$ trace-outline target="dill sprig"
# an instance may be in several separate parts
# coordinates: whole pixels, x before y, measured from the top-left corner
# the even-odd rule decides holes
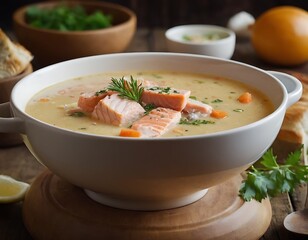
[[[136,80],[131,76],[130,79],[130,81],[125,80],[124,77],[118,79],[116,78],[111,78],[111,82],[107,88],[108,90],[118,92],[118,93],[120,97],[135,101],[139,103],[141,102],[141,97],[144,90],[144,87],[143,89],[142,84],[138,84],[138,81]]]

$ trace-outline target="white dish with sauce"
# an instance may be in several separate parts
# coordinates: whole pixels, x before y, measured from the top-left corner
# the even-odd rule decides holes
[[[199,54],[221,58],[230,59],[234,53],[236,37],[233,31],[219,26],[211,25],[181,25],[168,29],[165,34],[166,39],[167,43],[167,47],[170,52],[191,53],[195,54]]]
[[[35,157],[55,174],[84,189],[89,197],[103,204],[119,208],[139,210],[157,210],[178,207],[194,202],[203,197],[207,189],[239,174],[260,158],[276,138],[283,120],[286,109],[300,98],[302,90],[300,82],[293,77],[282,73],[268,72],[242,63],[197,55],[166,53],[126,53],[120,54],[103,55],[77,59],[56,64],[39,70],[22,79],[14,88],[12,92],[11,103],[0,104],[0,132],[18,132],[22,134],[25,143]],[[262,119],[244,126],[218,132],[193,136],[148,138],[124,138],[116,136],[102,136],[74,131],[60,128],[36,119],[25,112],[25,108],[32,97],[42,90],[55,84],[78,77],[107,72],[126,71],[130,70],[141,71],[164,71],[206,74],[236,80],[249,85],[258,90],[268,97],[274,106],[273,112]],[[7,118],[4,113],[11,109],[15,117]]]

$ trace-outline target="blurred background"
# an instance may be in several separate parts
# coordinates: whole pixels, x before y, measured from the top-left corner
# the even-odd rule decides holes
[[[229,18],[240,11],[245,11],[250,13],[255,17],[259,16],[264,11],[275,6],[284,5],[288,5],[297,6],[306,10],[308,10],[308,0],[226,0],[109,0],[104,2],[111,2],[121,4],[130,8],[137,14],[138,23],[138,27],[161,27],[166,28],[182,24],[198,23],[213,24],[224,26],[226,25]],[[0,27],[6,30],[11,28],[12,22],[11,20],[13,11],[21,6],[39,1],[37,0],[2,0],[0,6]],[[94,1],[92,0],[82,0],[85,1]]]

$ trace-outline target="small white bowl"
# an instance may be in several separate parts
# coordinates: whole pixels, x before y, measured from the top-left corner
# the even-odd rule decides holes
[[[235,47],[235,42],[236,40],[235,33],[229,29],[218,26],[210,25],[184,25],[171,28],[166,31],[165,35],[167,42],[167,47],[170,52],[175,52],[188,53],[199,54],[217,57],[226,59],[230,59],[232,57]]]

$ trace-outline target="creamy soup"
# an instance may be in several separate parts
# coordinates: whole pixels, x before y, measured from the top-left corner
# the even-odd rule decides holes
[[[205,43],[220,40],[229,37],[229,34],[227,33],[223,33],[213,32],[213,33],[195,34],[184,34],[182,38],[184,41],[192,43]]]
[[[92,117],[89,113],[83,114],[77,111],[72,113],[71,109],[77,108],[77,103],[79,98],[82,93],[91,92],[98,92],[107,87],[110,82],[111,78],[120,78],[124,76],[131,76],[136,79],[144,79],[156,83],[160,86],[177,89],[183,89],[190,90],[190,98],[209,105],[214,110],[218,110],[226,113],[226,116],[219,118],[209,115],[196,118],[183,113],[181,116],[181,121],[174,126],[169,131],[162,135],[164,137],[170,137],[196,135],[211,133],[235,128],[249,124],[263,118],[273,112],[273,105],[267,97],[255,89],[240,82],[228,79],[197,74],[193,74],[173,72],[123,72],[119,73],[105,73],[97,75],[86,76],[65,81],[47,88],[35,95],[29,102],[26,108],[26,112],[32,116],[40,120],[48,123],[54,126],[80,132],[101,135],[105,135],[118,136],[123,126],[115,126],[111,124],[106,124]],[[253,99],[247,103],[241,103],[238,99],[244,92],[249,92]],[[126,129],[131,126],[125,126]]]

